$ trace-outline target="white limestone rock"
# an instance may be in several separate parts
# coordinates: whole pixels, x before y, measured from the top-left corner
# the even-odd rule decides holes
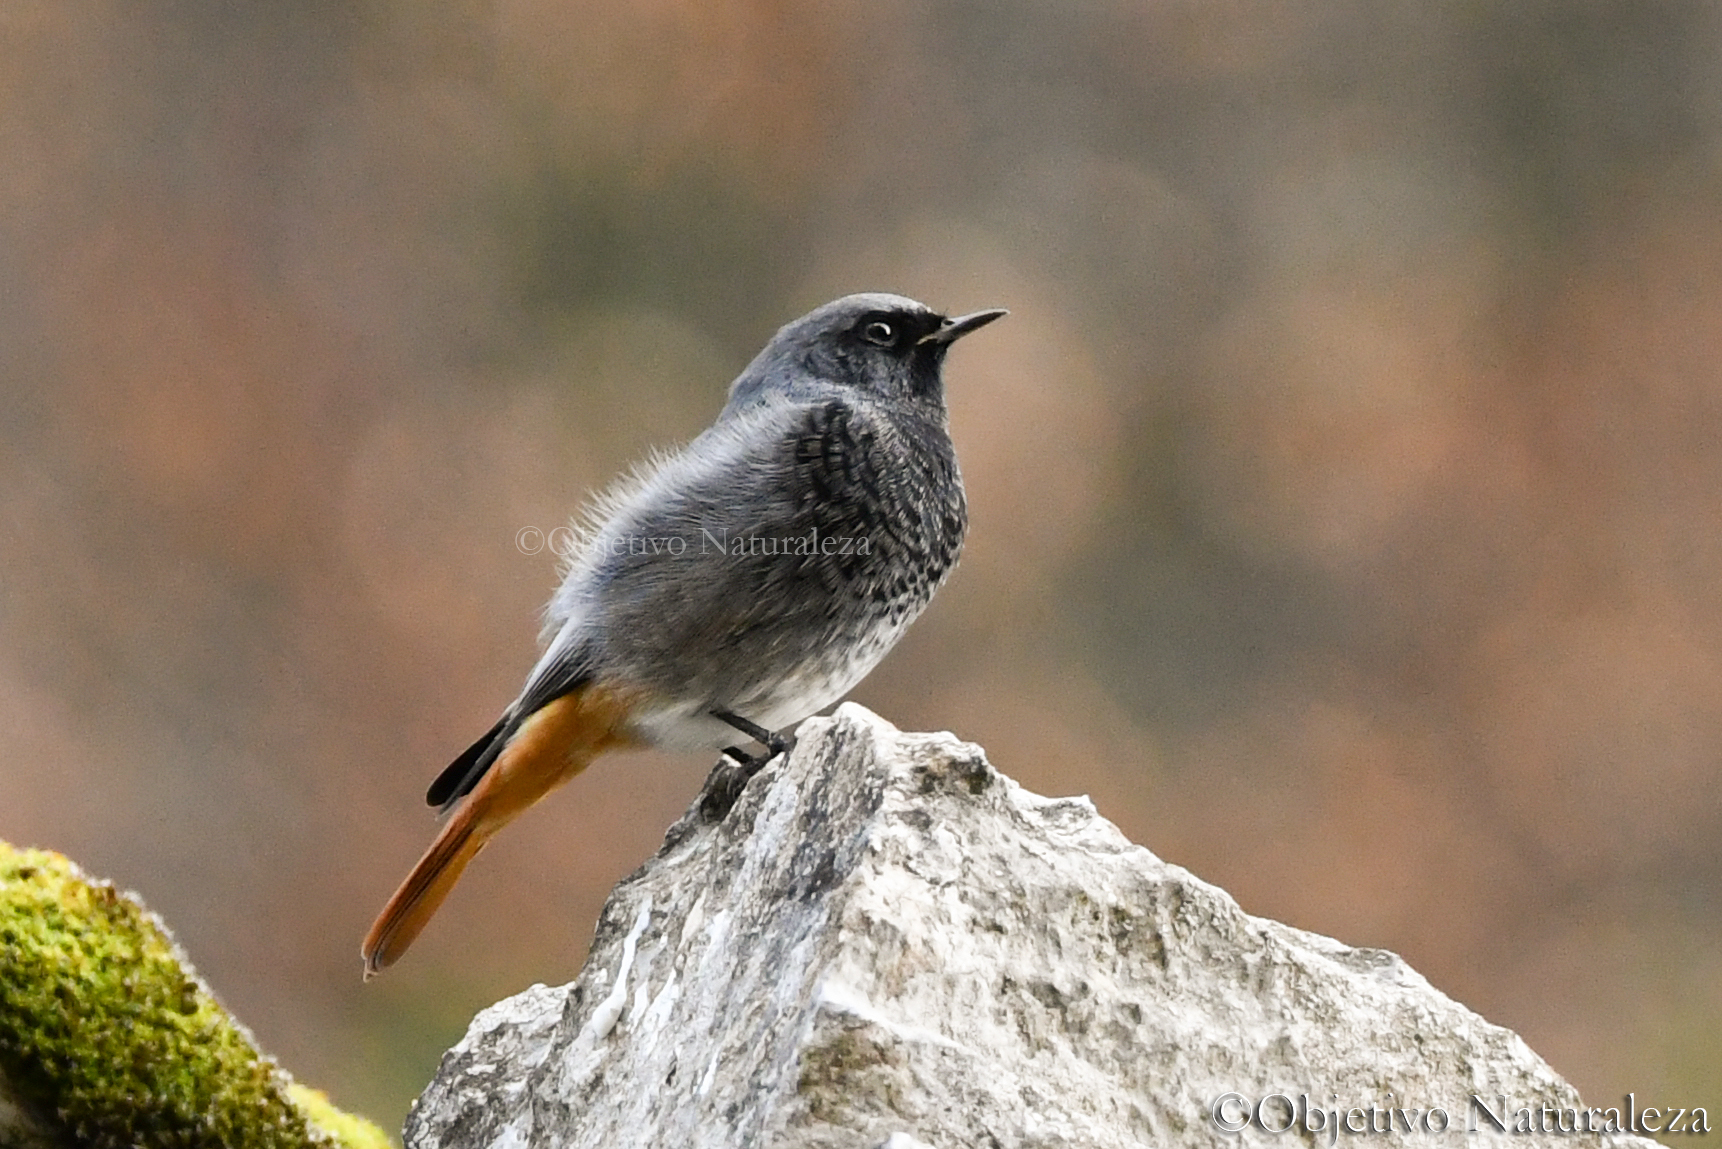
[[[1336,1133],[1352,1143],[1652,1145],[1639,1137],[1603,1134],[1494,1136],[1473,1094],[1511,1123],[1520,1108],[1572,1122],[1585,1112],[1577,1094],[1518,1038],[1445,997],[1390,952],[1361,949],[1245,914],[1230,896],[1129,842],[1083,798],[1050,800],[1028,793],[990,767],[980,749],[946,734],[903,734],[859,706],[845,705],[831,718],[804,723],[797,748],[745,785],[722,765],[656,857],[613,891],[580,979],[556,990],[537,986],[480,1014],[413,1109],[405,1132],[408,1149],[502,1147],[793,1147],[809,1149],[1107,1149],[1143,1146],[1212,1146],[1224,1140],[1211,1115],[1218,1098],[1309,1097],[1304,1123],[1329,1129],[1271,1134],[1251,1123],[1236,1135],[1243,1144],[1333,1144],[1332,1122],[1392,1122],[1393,1133]],[[1424,1132],[1432,1108],[1446,1114],[1447,1133]],[[1280,1102],[1266,1102],[1262,1119],[1280,1125]],[[1246,1114],[1233,1100],[1221,1119]]]

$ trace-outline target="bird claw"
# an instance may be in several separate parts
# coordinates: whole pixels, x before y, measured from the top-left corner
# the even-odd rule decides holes
[[[745,718],[730,712],[713,709],[710,714],[760,743],[767,750],[763,756],[750,754],[738,747],[726,747],[722,753],[731,757],[750,777],[772,759],[792,749],[795,739],[767,729]]]

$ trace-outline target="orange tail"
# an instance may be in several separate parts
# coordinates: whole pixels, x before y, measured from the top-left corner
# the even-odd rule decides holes
[[[495,833],[550,792],[582,771],[599,753],[632,741],[620,731],[630,709],[618,692],[587,686],[549,702],[523,722],[496,760],[448,820],[421,859],[382,910],[361,946],[367,981],[393,963],[406,951],[450,892],[465,868]]]

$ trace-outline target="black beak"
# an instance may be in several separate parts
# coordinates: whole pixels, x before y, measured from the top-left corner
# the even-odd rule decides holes
[[[945,319],[939,328],[917,340],[918,344],[947,345],[959,338],[976,330],[1008,314],[1006,309],[989,309],[958,317]]]

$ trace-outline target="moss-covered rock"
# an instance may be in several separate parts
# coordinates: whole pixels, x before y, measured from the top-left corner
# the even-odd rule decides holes
[[[60,854],[13,848],[0,841],[0,1086],[27,1114],[35,1132],[0,1129],[0,1142],[39,1140],[43,1128],[65,1133],[67,1142],[92,1147],[298,1149],[311,1146],[384,1149],[390,1141],[375,1125],[335,1110],[321,1094],[297,1085],[256,1047],[249,1033],[227,1014],[185,959],[160,921],[133,897],[88,877]]]

